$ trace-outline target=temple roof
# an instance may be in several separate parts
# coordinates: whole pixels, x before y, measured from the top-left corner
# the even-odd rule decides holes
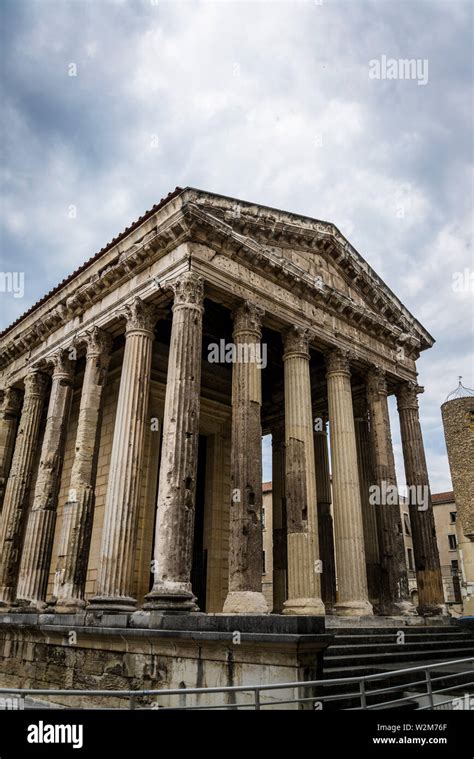
[[[433,345],[434,339],[336,227],[332,223],[254,203],[189,187],[176,189],[147,211],[77,269],[33,305],[22,315],[0,333],[1,339],[50,299],[57,301],[61,290],[81,275],[99,259],[113,249],[133,232],[168,204],[179,199],[188,224],[200,226],[226,238],[240,249],[249,248],[250,252],[258,256],[271,254],[271,247],[278,240],[285,240],[286,244],[302,245],[315,252],[320,242],[337,267],[344,267],[344,275],[353,287],[358,287],[364,298],[370,290],[373,294],[372,306],[375,313],[385,301],[381,314],[387,323],[397,325],[401,344],[409,337],[423,350]],[[353,307],[350,298],[345,298],[344,307]],[[233,214],[235,208],[235,219],[228,220]],[[297,278],[299,272],[292,272]]]
[[[131,232],[155,213],[167,203],[182,192],[184,188],[176,187],[174,191],[170,193],[128,226],[123,231],[97,252],[88,259],[80,266],[43,296],[19,317],[2,331],[0,333],[0,338],[7,334],[10,330],[56,293],[97,260],[115,245],[127,236]]]

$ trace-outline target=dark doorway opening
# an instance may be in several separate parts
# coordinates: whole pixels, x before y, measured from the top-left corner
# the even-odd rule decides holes
[[[191,580],[192,588],[198,604],[200,611],[205,612],[206,608],[207,564],[207,550],[204,549],[204,528],[205,494],[206,458],[207,448],[207,438],[200,434],[198,446],[198,461],[196,487],[195,512],[194,538],[193,549],[193,559],[191,575]]]

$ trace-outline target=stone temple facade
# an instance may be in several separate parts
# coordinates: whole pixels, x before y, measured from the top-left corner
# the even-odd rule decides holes
[[[411,517],[420,615],[443,613],[443,591],[418,407],[417,358],[434,340],[333,224],[190,188],[177,188],[36,304],[1,334],[0,499],[0,604],[11,625],[30,617],[79,619],[81,614],[126,616],[201,611],[205,613],[363,616],[412,613],[404,554],[388,408],[388,395],[397,397],[407,484],[412,488]],[[274,608],[269,610],[262,591],[262,435],[271,433],[273,450],[273,550]],[[330,470],[333,479],[331,515]]]

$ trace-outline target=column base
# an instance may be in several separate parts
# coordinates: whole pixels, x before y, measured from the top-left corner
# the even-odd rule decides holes
[[[417,616],[417,610],[411,601],[398,601],[396,602],[374,605],[373,601],[372,603],[375,615],[392,617],[395,616]]]
[[[419,616],[427,617],[436,616],[450,616],[447,606],[444,604],[433,604],[425,603],[427,604],[419,605],[416,610]]]
[[[396,610],[398,615],[405,616],[417,616],[417,609],[411,601],[406,600],[404,601],[399,601],[394,604]]]
[[[9,609],[13,604],[13,600],[9,595],[8,593],[1,593],[1,589],[0,592],[0,609],[5,610],[5,609]]]
[[[18,613],[23,614],[34,614],[43,613],[49,610],[48,606],[45,602],[33,601],[28,602],[24,602],[18,603],[17,602],[9,607],[8,612],[14,614]]]
[[[288,599],[283,606],[283,615],[290,615],[321,616],[326,615],[326,610],[324,604],[321,599],[315,598],[298,598],[296,599]]]
[[[145,597],[145,602],[142,609],[149,610],[153,610],[191,612],[198,612],[199,608],[196,603],[196,598],[190,588],[190,584],[177,582],[158,582],[153,588]]]
[[[269,609],[263,592],[250,591],[229,591],[224,604],[223,610],[223,614],[269,614]]]
[[[110,612],[126,612],[135,611],[137,607],[137,600],[131,597],[125,596],[96,596],[90,600],[86,609],[91,611],[100,610]]]
[[[373,609],[372,604],[368,601],[361,600],[359,601],[336,602],[334,609],[335,613],[339,616],[373,616]]]
[[[58,598],[51,610],[55,613],[64,613],[73,614],[77,612],[83,611],[86,607],[87,603],[84,599],[71,597],[69,598]]]

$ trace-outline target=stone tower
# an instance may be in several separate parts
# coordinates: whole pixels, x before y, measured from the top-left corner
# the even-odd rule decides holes
[[[458,535],[463,583],[462,587],[464,614],[468,616],[474,616],[474,391],[464,387],[460,377],[457,389],[449,395],[441,407],[445,438],[458,515]]]

